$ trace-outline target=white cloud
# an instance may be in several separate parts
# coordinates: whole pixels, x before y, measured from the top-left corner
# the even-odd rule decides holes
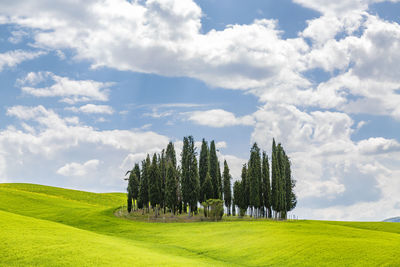
[[[76,107],[68,107],[64,109],[69,110],[78,113],[78,112],[92,114],[108,114],[110,115],[114,113],[114,111],[112,107],[107,105],[101,105],[87,104],[78,108]]]
[[[200,125],[215,127],[223,127],[241,125],[245,125],[249,126],[254,125],[254,120],[252,116],[236,117],[233,113],[220,109],[212,109],[214,110],[200,111],[196,111],[187,113],[188,119]]]
[[[109,88],[114,84],[112,83],[104,83],[91,80],[72,80],[66,77],[58,76],[50,72],[32,72],[27,74],[24,78],[18,80],[16,85],[21,85],[24,93],[32,95],[36,97],[62,97],[61,101],[71,104],[78,102],[99,101],[108,101]],[[41,88],[31,87],[48,80],[52,81],[53,85]]]
[[[8,3],[1,7],[4,23],[14,23],[24,27],[38,29],[33,36],[36,46],[57,50],[68,48],[76,51],[76,59],[88,59],[94,68],[105,66],[117,69],[159,74],[167,76],[186,76],[199,79],[213,86],[235,89],[261,88],[274,88],[278,86],[289,88],[300,88],[310,86],[300,73],[304,66],[299,60],[301,53],[308,50],[308,46],[301,38],[286,40],[281,39],[281,33],[277,28],[277,22],[273,20],[255,20],[251,25],[232,25],[221,31],[212,30],[206,34],[200,33],[202,12],[198,5],[190,0],[147,1],[147,2],[118,0],[101,2],[93,1],[85,2],[85,9],[78,3],[60,2],[56,5],[47,1],[31,2],[28,10],[23,3]]]
[[[362,154],[369,154],[373,155],[391,152],[400,152],[400,143],[397,141],[393,139],[387,139],[383,138],[379,137],[381,138],[370,138],[366,140],[362,140],[358,142],[357,147]]]
[[[13,51],[9,51],[4,53],[0,53],[0,71],[1,71],[6,67],[13,67],[19,64],[24,61],[34,59],[40,56],[45,54],[45,52],[43,51],[39,51],[35,52],[19,50],[15,50]]]
[[[0,131],[0,156],[4,158],[6,167],[3,172],[4,177],[16,177],[13,182],[22,181],[29,182],[36,181],[46,178],[46,183],[90,190],[103,191],[124,190],[125,183],[122,179],[125,169],[121,169],[121,162],[130,154],[146,153],[150,151],[160,151],[167,146],[169,138],[150,131],[132,130],[97,130],[90,126],[79,123],[79,119],[75,117],[61,117],[51,109],[47,109],[42,106],[32,107],[16,106],[9,108],[7,114],[21,120],[21,127],[10,126]],[[49,173],[69,174],[74,175],[83,174],[80,170],[94,165],[92,161],[84,165],[88,158],[95,159],[106,164],[99,164],[93,173],[88,172],[84,179],[78,179],[48,180]],[[73,162],[66,165],[64,164],[74,158]],[[36,168],[40,165],[46,168]],[[24,177],[23,181],[17,177]]]
[[[65,165],[57,170],[57,173],[64,176],[84,176],[91,172],[95,171],[98,166],[100,163],[100,161],[96,159],[92,159],[82,164],[73,162]]]

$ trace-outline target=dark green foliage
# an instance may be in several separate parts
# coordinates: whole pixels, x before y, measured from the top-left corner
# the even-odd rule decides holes
[[[218,184],[219,176],[219,167],[218,158],[216,152],[215,144],[214,140],[212,140],[210,146],[210,150],[209,159],[210,163],[209,167],[209,171],[211,178],[213,186],[214,193],[213,196],[214,199],[220,198],[219,183]]]
[[[141,177],[141,173],[140,168],[138,163],[135,163],[133,171],[135,173],[137,180],[138,184],[138,188],[139,188]]]
[[[169,162],[167,167],[166,188],[166,194],[165,196],[166,200],[166,204],[173,214],[175,214],[178,202],[178,182],[175,168],[174,167],[172,162]]]
[[[263,187],[262,185],[263,193],[263,203],[266,210],[266,217],[271,218],[272,214],[271,207],[272,198],[271,200],[271,188],[270,181],[269,166],[268,157],[265,152],[263,152],[262,163],[262,181]]]
[[[286,193],[286,210],[289,211],[293,210],[296,207],[297,203],[297,198],[294,192],[294,189],[296,181],[292,178],[291,173],[291,163],[289,158],[285,153],[285,159],[284,163],[286,172],[285,173]]]
[[[127,196],[127,209],[129,213],[131,212],[132,208],[132,198],[131,187],[128,183],[127,193],[128,191]]]
[[[214,193],[213,186],[211,179],[211,177],[208,172],[206,175],[206,178],[203,185],[204,195],[204,199],[207,200],[213,198]]]
[[[164,208],[164,214],[165,212],[165,196],[166,178],[167,173],[166,164],[166,159],[165,150],[163,149],[159,158],[158,166],[160,175],[160,187],[161,191],[160,202],[162,208]]]
[[[244,186],[243,182],[235,181],[233,188],[234,200],[235,205],[238,206],[240,212],[239,213],[240,216],[243,216],[248,206],[246,202],[245,201],[244,190]]]
[[[139,189],[139,196],[138,198],[139,208],[145,207],[144,208],[148,209],[149,195],[149,180],[148,182],[149,177],[149,173],[151,164],[149,155],[147,155],[146,160],[142,160],[142,171]]]
[[[277,206],[277,210],[280,214],[282,220],[286,218],[286,184],[285,180],[286,174],[286,164],[285,166],[286,157],[285,153],[281,145],[282,144],[278,144],[277,151],[277,160],[279,168],[279,172],[280,176],[278,176],[278,193]]]
[[[175,214],[176,210],[180,213],[189,211],[191,217],[193,212],[197,212],[197,205],[200,199],[204,203],[211,199],[220,200],[226,205],[228,215],[235,213],[238,206],[240,216],[244,216],[250,206],[251,216],[257,217],[261,216],[271,218],[273,214],[275,218],[286,219],[288,211],[293,210],[297,204],[297,198],[294,192],[296,182],[292,177],[290,160],[281,144],[276,145],[274,138],[272,141],[271,166],[267,155],[264,151],[261,156],[257,142],[251,147],[249,163],[242,166],[241,181],[235,182],[232,195],[231,177],[228,165],[224,160],[224,168],[222,176],[216,151],[215,142],[212,141],[208,150],[207,142],[203,139],[199,159],[199,165],[198,169],[197,154],[193,137],[189,136],[183,138],[183,147],[181,155],[181,166],[177,166],[174,146],[172,142],[169,143],[166,150],[162,150],[161,155],[154,154],[151,162],[149,154],[142,162],[142,169],[137,163],[130,172],[127,190],[127,204],[129,213],[132,209],[143,208],[148,211],[149,203],[156,211],[156,216],[159,206],[163,207],[165,214],[167,206]],[[210,211],[208,205],[205,211],[205,215]]]
[[[205,193],[205,190],[203,186],[207,175],[209,172],[209,151],[207,143],[203,138],[200,154],[199,163],[199,174],[200,190],[199,201],[202,202],[206,200],[204,197]]]
[[[228,216],[230,215],[231,211],[232,200],[231,183],[231,176],[229,172],[229,168],[227,163],[225,159],[224,163],[223,180],[223,185],[224,199],[225,205],[227,208],[228,212]]]
[[[128,212],[131,212],[132,208],[132,202],[133,202],[138,199],[138,194],[139,186],[136,174],[134,169],[131,171],[129,171],[125,174],[128,174],[129,172],[130,175],[128,179],[128,185],[127,190],[128,194],[128,198],[127,202]]]
[[[167,163],[171,163],[174,168],[176,169],[177,166],[176,155],[173,143],[171,142],[169,142],[169,143],[166,150],[166,159]]]
[[[199,190],[200,186],[199,183],[198,168],[196,154],[193,137],[189,136],[190,137],[184,137],[184,142],[182,153],[182,164],[181,162],[182,170],[182,198],[183,202],[189,206],[190,216],[191,212],[195,210],[197,206]]]
[[[251,207],[258,208],[260,207],[260,188],[261,182],[260,184],[261,176],[261,167],[260,150],[257,145],[258,144],[254,143],[253,148],[252,146],[250,157],[248,169],[248,174],[247,176],[249,180],[249,189],[250,193],[249,197],[250,203],[249,203]]]
[[[250,205],[249,202],[249,184],[247,174],[247,166],[245,163],[242,168],[241,177],[242,181],[243,199],[243,204],[246,208]]]
[[[278,209],[278,183],[277,185],[280,175],[280,174],[277,157],[278,155],[275,140],[273,139],[272,147],[272,151],[271,170],[271,182],[272,186],[271,188],[272,202],[272,206],[273,210],[277,211]]]
[[[223,185],[221,173],[220,164],[218,160],[217,169],[217,174],[218,190],[218,196],[219,194],[218,198],[221,199],[223,198]]]
[[[158,165],[158,161],[156,153],[155,155],[154,153],[150,169],[149,176],[149,200],[153,208],[156,208],[156,217],[157,215],[157,205],[159,205],[161,201],[161,177]]]

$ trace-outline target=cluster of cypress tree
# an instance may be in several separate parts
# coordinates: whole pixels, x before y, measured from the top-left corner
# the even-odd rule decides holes
[[[268,157],[265,152],[261,152],[256,142],[250,150],[250,158],[248,163],[243,165],[241,177],[241,180],[235,182],[233,187],[234,195],[234,205],[238,207],[242,217],[248,210],[251,217],[261,217],[287,219],[287,212],[293,210],[297,203],[296,196],[294,192],[295,182],[291,175],[291,165],[289,157],[286,154],[281,144],[276,145],[274,138],[272,148],[271,173],[270,169]]]
[[[142,162],[141,167],[136,163],[133,169],[126,174],[130,174],[128,180],[128,196],[127,203],[128,211],[143,209],[143,213],[148,212],[151,206],[154,210],[157,217],[160,208],[164,210],[168,209],[172,214],[186,212],[189,208],[189,215],[197,211],[197,204],[209,199],[221,199],[225,194],[225,204],[230,209],[232,200],[229,170],[226,161],[224,164],[224,180],[222,183],[219,162],[216,152],[215,142],[213,140],[209,148],[204,138],[201,147],[199,164],[197,160],[197,154],[193,137],[189,136],[183,138],[183,149],[182,149],[180,166],[178,167],[173,142],[169,143],[166,149],[159,154],[153,154],[151,161],[149,154]],[[222,191],[224,184],[226,188],[225,192]]]
[[[128,211],[142,209],[142,213],[149,212],[150,207],[154,209],[156,217],[161,209],[165,214],[167,209],[173,214],[180,213],[188,211],[190,216],[197,211],[198,203],[202,203],[210,199],[220,199],[224,201],[228,215],[235,215],[237,206],[242,216],[249,210],[251,216],[272,218],[274,210],[275,218],[286,219],[288,211],[292,210],[296,205],[296,197],[293,191],[296,182],[291,178],[290,161],[281,145],[276,146],[274,139],[272,148],[271,179],[268,157],[264,151],[261,158],[260,150],[256,143],[252,146],[249,163],[243,166],[241,180],[236,182],[233,187],[233,199],[232,196],[231,177],[228,164],[225,160],[222,176],[214,140],[209,145],[203,138],[198,162],[193,136],[183,137],[183,146],[181,157],[180,166],[178,166],[174,146],[172,142],[159,154],[154,154],[150,160],[150,154],[141,162],[141,167],[136,163],[133,169],[129,172],[127,202]]]

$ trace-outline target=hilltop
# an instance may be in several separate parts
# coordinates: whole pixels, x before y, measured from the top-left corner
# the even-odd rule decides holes
[[[309,266],[346,265],[350,266],[387,265],[400,265],[400,260],[397,256],[400,245],[400,224],[380,222],[373,223],[309,221],[274,221],[266,220],[180,223],[151,223],[121,219],[114,216],[114,211],[126,203],[126,194],[120,193],[99,194],[30,184],[0,184],[0,266],[7,266],[130,266],[134,265],[207,266],[266,266]]]
[[[400,222],[400,217],[392,217],[394,218],[389,218],[384,220],[384,222]]]

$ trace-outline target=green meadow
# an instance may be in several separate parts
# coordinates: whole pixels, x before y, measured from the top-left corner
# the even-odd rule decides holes
[[[126,203],[126,193],[99,194],[30,184],[0,184],[0,266],[237,266],[400,266],[400,224],[379,222],[369,223],[354,222],[308,221],[230,220],[219,222],[168,223],[152,223],[124,219],[114,216],[114,211]]]

